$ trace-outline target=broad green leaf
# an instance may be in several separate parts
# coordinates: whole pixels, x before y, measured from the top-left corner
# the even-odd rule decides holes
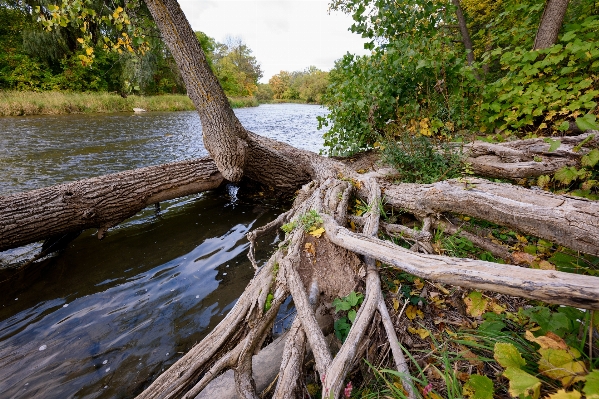
[[[581,394],[577,391],[573,391],[567,392],[565,390],[561,389],[555,393],[548,396],[549,399],[579,399],[581,398]]]
[[[348,319],[349,319],[351,323],[353,323],[357,315],[357,312],[355,310],[351,309],[348,313]]]
[[[599,149],[593,149],[586,155],[582,157],[581,162],[582,166],[594,167],[599,161]]]
[[[464,300],[467,307],[467,313],[474,317],[480,317],[485,311],[488,301],[488,300],[482,297],[482,293],[476,291],[472,291]]]
[[[494,391],[493,381],[486,376],[481,375],[473,374],[465,384],[463,388],[463,395],[471,399],[493,399]]]
[[[342,299],[337,298],[332,302],[333,306],[335,306],[335,311],[337,312],[342,311],[346,311],[351,309],[351,305],[346,301]]]
[[[566,185],[569,185],[572,181],[576,180],[578,176],[577,171],[575,167],[564,167],[556,172],[554,176],[555,179],[560,182]]]
[[[578,128],[584,131],[589,130],[599,130],[599,123],[597,123],[595,115],[589,113],[583,116],[576,119],[575,122],[577,124]]]
[[[561,144],[561,141],[559,140],[554,140],[550,138],[545,138],[544,141],[549,144],[550,144],[550,146],[548,150],[550,152],[552,152],[559,148]]]
[[[346,298],[347,301],[350,305],[352,307],[356,306],[361,303],[363,299],[363,295],[361,293],[357,293],[353,290]]]
[[[583,391],[587,399],[599,399],[599,370],[592,370],[586,377],[586,382]]]
[[[522,397],[530,396],[534,399],[538,399],[540,395],[540,391],[541,381],[537,378],[518,368],[509,367],[505,370],[503,374],[509,381],[509,393],[514,397],[518,397],[522,395]]]
[[[575,257],[562,252],[556,252],[547,260],[556,265],[557,269],[561,271],[567,271],[576,268],[579,260]]]
[[[494,351],[494,358],[502,367],[507,368],[514,368],[518,369],[522,367],[527,363],[525,361],[522,357],[518,350],[513,344],[509,343],[503,343],[499,342],[495,344]]]

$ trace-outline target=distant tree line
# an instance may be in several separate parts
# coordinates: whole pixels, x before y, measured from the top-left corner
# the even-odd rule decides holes
[[[52,18],[51,5],[38,8],[41,3],[36,0],[0,0],[0,90],[34,91],[115,92],[125,95],[132,94],[148,95],[186,93],[185,86],[173,59],[165,45],[146,7],[144,2],[134,2],[95,0],[87,11],[97,16],[77,25],[58,22],[49,28],[39,21]],[[281,72],[273,77],[267,85],[257,83],[263,74],[259,63],[249,47],[238,38],[227,38],[223,44],[201,32],[195,32],[211,66],[228,97],[256,97],[259,101],[286,100],[309,102],[319,102],[328,84],[327,73],[311,67],[301,72]],[[91,40],[82,47],[81,30],[78,26],[84,26]],[[116,18],[120,14],[128,16],[124,26]],[[107,15],[116,17],[99,19],[97,15]]]

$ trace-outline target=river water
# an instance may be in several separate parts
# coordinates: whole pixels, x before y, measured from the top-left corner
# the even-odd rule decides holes
[[[246,203],[236,198],[234,189],[203,193],[162,203],[159,213],[150,207],[111,230],[104,240],[98,241],[93,230],[87,230],[58,255],[28,266],[24,271],[10,277],[1,273],[0,293],[0,398],[121,398],[132,397],[206,335],[231,308],[254,272],[246,256],[248,246],[245,233],[275,218],[282,210],[269,203]],[[201,140],[200,120],[195,112],[169,113],[39,116],[0,119],[0,196],[108,173],[207,155]],[[277,104],[236,110],[239,119],[249,130],[316,152],[322,147],[322,132],[317,130],[316,117],[327,112],[317,105]],[[0,262],[8,263],[35,252],[40,246],[34,245],[0,253]],[[258,256],[263,262],[276,243],[277,237],[269,237],[259,244]]]

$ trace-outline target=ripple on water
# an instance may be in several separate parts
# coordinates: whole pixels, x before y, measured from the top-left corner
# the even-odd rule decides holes
[[[87,231],[69,245],[62,255],[31,266],[19,279],[0,287],[0,391],[3,397],[28,398],[101,397],[105,398],[132,397],[146,380],[171,364],[207,333],[232,307],[254,272],[246,256],[248,243],[244,235],[253,227],[262,225],[276,217],[280,210],[237,202],[234,207],[218,193],[204,193],[162,203],[159,216],[149,208],[117,227],[102,241],[98,241],[93,231]],[[201,130],[196,112],[164,113],[0,118],[0,193],[11,193],[128,169],[206,155],[201,142]],[[316,152],[322,145],[321,133],[316,131],[315,117],[326,113],[321,107],[290,104],[235,110],[242,123],[251,130]],[[257,256],[264,261],[276,240],[271,237],[259,243]]]

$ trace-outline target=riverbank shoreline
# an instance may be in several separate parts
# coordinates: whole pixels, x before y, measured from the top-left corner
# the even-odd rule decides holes
[[[139,108],[149,111],[184,111],[195,110],[194,105],[187,95],[180,94],[152,96],[129,95],[126,99],[115,93],[78,93],[53,91],[45,92],[0,91],[0,116],[52,115],[65,114],[133,112],[133,108]],[[228,98],[232,108],[254,107],[260,105],[254,97],[242,97],[240,98]]]

